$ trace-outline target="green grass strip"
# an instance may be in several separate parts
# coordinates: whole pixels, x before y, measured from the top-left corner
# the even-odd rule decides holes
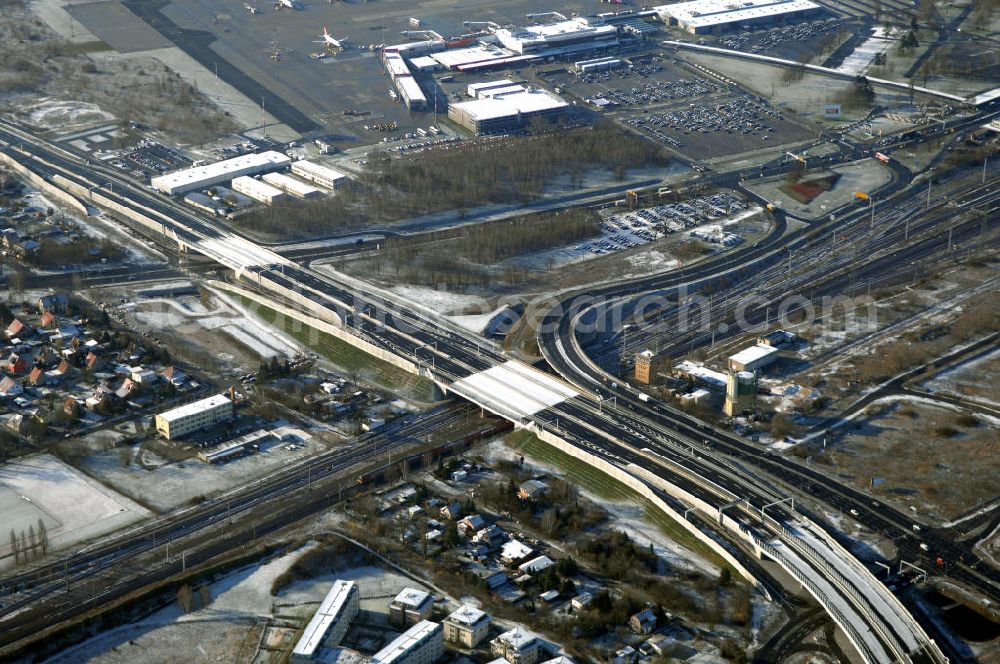
[[[430,402],[434,400],[435,385],[428,379],[419,377],[374,356],[345,341],[250,299],[236,294],[231,294],[255,317],[299,342],[306,348],[324,357],[346,373],[356,372],[358,376],[368,382],[419,401]]]
[[[694,552],[720,568],[728,568],[735,573],[731,566],[713,550],[638,492],[593,466],[542,441],[529,431],[521,429],[506,436],[507,445],[542,465],[559,469],[566,479],[598,497],[605,500],[638,505],[643,511],[645,520],[655,526],[670,539]]]

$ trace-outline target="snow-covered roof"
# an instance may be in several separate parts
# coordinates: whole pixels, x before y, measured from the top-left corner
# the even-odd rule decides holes
[[[453,104],[475,121],[481,121],[504,118],[520,114],[526,114],[558,109],[568,107],[567,103],[555,95],[538,89],[524,91],[493,98],[479,99]]]
[[[231,401],[224,394],[218,394],[200,400],[183,405],[160,414],[157,416],[168,422],[170,422],[225,405],[231,405]]]
[[[533,549],[529,546],[515,539],[512,539],[501,546],[501,556],[508,560],[517,560],[526,557],[532,553]]]
[[[777,348],[769,346],[759,345],[754,345],[744,349],[729,358],[730,362],[740,364],[744,366],[761,360],[777,354],[780,352]]]
[[[243,175],[286,166],[291,162],[290,158],[280,152],[267,151],[262,153],[246,154],[218,162],[158,176],[151,179],[150,184],[157,189],[169,193],[181,192],[205,186]]]
[[[435,631],[443,629],[438,623],[422,620],[392,641],[372,657],[372,664],[390,664],[403,657],[426,637]]]
[[[819,5],[809,0],[695,0],[691,1],[661,6],[652,8],[661,16],[666,16],[686,25],[701,27],[762,18],[784,14],[819,9]]]
[[[433,599],[428,592],[412,588],[405,588],[394,598],[393,603],[404,607],[418,609],[428,601],[428,599]]]
[[[448,616],[447,620],[454,623],[471,626],[477,623],[487,616],[485,612],[479,609],[463,603],[461,607]]]
[[[327,634],[331,625],[341,617],[352,590],[357,585],[352,581],[337,580],[333,584],[311,620],[307,625],[293,651],[293,657],[298,656],[311,657],[321,645]]]

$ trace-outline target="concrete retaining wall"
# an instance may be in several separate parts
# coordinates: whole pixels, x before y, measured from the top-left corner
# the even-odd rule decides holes
[[[340,339],[381,360],[415,375],[421,375],[417,365],[358,337],[342,327],[279,304],[273,302],[259,295],[222,282],[212,281],[210,285],[219,289],[238,294],[259,304],[310,327]],[[306,303],[311,301],[299,295]]]
[[[69,207],[82,216],[88,216],[88,209],[81,201],[71,194],[52,183],[48,182],[20,163],[5,153],[0,152],[0,161],[22,176],[31,184],[50,196]]]
[[[748,570],[719,542],[699,529],[653,492],[647,482],[621,468],[601,458],[565,441],[557,435],[538,427],[533,423],[526,427],[541,440],[574,457],[582,460],[632,489],[648,500],[657,508],[674,520],[700,541],[709,547],[729,564],[745,579],[767,595],[767,591],[755,576]],[[670,487],[671,496],[674,492],[686,494],[676,487]],[[663,480],[658,478],[657,485],[670,486]],[[710,507],[708,514],[714,518],[717,514],[717,509],[713,515]]]

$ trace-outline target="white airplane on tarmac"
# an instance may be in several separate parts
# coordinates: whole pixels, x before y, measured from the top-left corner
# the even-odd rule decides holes
[[[322,37],[323,39],[314,43],[320,43],[330,48],[341,50],[346,49],[347,38],[337,39],[330,35],[326,27],[324,25]]]
[[[277,0],[275,3],[275,9],[281,10],[282,9],[289,9],[298,10],[302,9],[301,5],[295,0]]]

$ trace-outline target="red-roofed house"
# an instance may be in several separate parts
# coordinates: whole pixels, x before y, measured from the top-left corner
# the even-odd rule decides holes
[[[13,338],[30,334],[32,330],[29,326],[18,319],[15,319],[10,323],[6,329],[6,334],[8,338]]]
[[[47,329],[57,326],[57,319],[55,315],[51,312],[46,312],[41,316],[40,323],[42,328]]]
[[[4,360],[2,367],[7,373],[16,374],[22,373],[27,370],[27,363],[24,358],[15,353],[11,353],[9,357]]]
[[[0,381],[0,397],[14,397],[22,393],[23,393],[23,387],[16,381],[9,377],[4,376]]]
[[[27,380],[30,385],[37,386],[44,385],[46,381],[46,377],[42,369],[36,366],[32,369],[28,375]]]

